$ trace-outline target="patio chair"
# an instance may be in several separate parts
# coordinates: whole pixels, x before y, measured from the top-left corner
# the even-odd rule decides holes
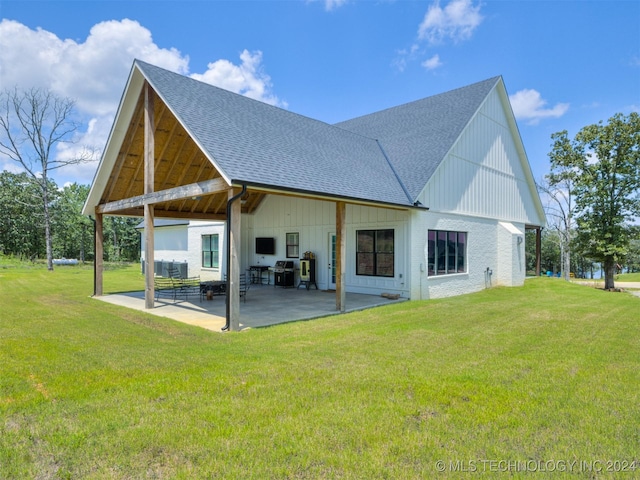
[[[169,272],[169,277],[172,281],[174,285],[174,303],[176,296],[184,296],[186,301],[189,295],[198,295],[201,302],[205,294],[202,288],[200,277],[183,277],[178,269],[174,267],[169,267],[168,274]]]
[[[239,292],[240,298],[242,298],[244,303],[245,301],[246,303],[246,295],[249,288],[249,284],[247,280],[247,276],[244,272],[239,275]],[[226,273],[223,277],[223,278],[226,283],[227,279]]]

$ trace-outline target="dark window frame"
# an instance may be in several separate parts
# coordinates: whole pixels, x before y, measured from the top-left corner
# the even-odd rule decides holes
[[[299,254],[300,236],[299,232],[290,232],[285,234],[286,252],[286,258],[299,258]],[[293,239],[295,235],[295,243],[291,242],[290,244],[290,235]]]
[[[219,234],[205,234],[201,235],[201,258],[202,268],[219,268],[220,252],[219,238]],[[214,236],[216,240],[215,243],[217,248],[213,250],[213,242]],[[206,244],[205,237],[208,238],[208,248],[205,249]],[[208,253],[208,261],[206,260]]]
[[[429,277],[433,277],[467,273],[468,247],[468,232],[441,230],[428,230],[427,235],[427,272]]]
[[[395,229],[364,229],[356,231],[356,275],[391,278],[395,277]]]

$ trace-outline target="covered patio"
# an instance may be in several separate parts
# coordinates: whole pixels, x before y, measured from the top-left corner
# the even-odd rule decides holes
[[[145,263],[154,264],[154,218],[226,221],[225,266],[228,280],[227,290],[230,300],[226,310],[216,310],[217,315],[225,319],[229,330],[239,330],[249,317],[240,310],[239,278],[241,269],[247,266],[242,254],[241,216],[254,215],[267,195],[284,195],[299,198],[323,199],[335,202],[336,270],[335,290],[332,295],[323,294],[332,307],[317,316],[346,311],[345,264],[346,249],[345,230],[346,205],[355,201],[343,198],[340,190],[319,193],[308,189],[306,180],[300,184],[281,184],[282,174],[273,179],[271,174],[282,161],[281,155],[272,155],[279,163],[268,162],[262,167],[264,149],[281,131],[281,124],[290,114],[219,89],[211,94],[213,87],[175,75],[142,62],[135,61],[106,147],[83,212],[93,218],[95,227],[95,265],[94,296],[99,299],[103,294],[104,217],[108,215],[144,218]],[[144,309],[153,314],[162,312],[162,302],[156,302],[153,270],[148,268],[145,273]],[[242,134],[237,133],[239,127],[221,114],[220,97],[226,102],[241,103],[232,112],[244,116]],[[260,119],[266,115],[284,116],[271,122],[245,125],[255,114]],[[305,158],[302,152],[294,155],[297,166]],[[289,174],[298,182],[301,177],[297,168]],[[332,177],[329,183],[332,187],[341,176]],[[185,96],[199,100],[184,103]],[[256,144],[248,152],[240,148]],[[303,129],[297,143],[305,138]],[[306,160],[315,166],[314,157]],[[224,301],[212,302],[225,307]],[[202,117],[204,111],[213,118]],[[209,102],[207,109],[200,104]],[[189,94],[185,88],[194,90]]]
[[[315,289],[277,288],[270,285],[251,285],[245,301],[240,302],[239,317],[239,329],[244,330],[252,328],[265,327],[295,321],[306,320],[339,314],[335,307],[335,292]],[[201,299],[191,295],[188,300],[180,299],[174,303],[171,299],[162,298],[154,302],[154,309],[146,309],[145,304],[145,291],[139,291],[101,296],[97,298],[108,303],[123,306],[214,331],[221,331],[225,324],[226,296],[214,296],[212,300]],[[352,293],[346,293],[347,312],[362,310],[407,300],[403,298],[395,300],[380,296]]]

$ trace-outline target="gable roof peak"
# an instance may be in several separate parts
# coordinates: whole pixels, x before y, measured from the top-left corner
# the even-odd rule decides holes
[[[499,75],[483,81],[362,116],[335,124],[339,127],[372,138],[376,138],[382,145],[400,180],[413,199],[417,199],[424,187],[492,90],[503,80]]]
[[[324,196],[358,199],[363,201],[408,206],[414,205],[407,197],[375,141],[371,138],[199,81],[137,60],[135,67],[146,80],[226,181],[230,184],[272,188]]]

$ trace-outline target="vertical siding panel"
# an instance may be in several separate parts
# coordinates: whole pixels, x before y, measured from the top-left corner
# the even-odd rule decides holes
[[[301,200],[303,201],[293,202],[293,210],[291,218],[291,226],[306,226],[306,218],[303,213],[307,202],[306,198]]]
[[[377,213],[374,209],[366,207],[363,208],[366,208],[366,216],[368,220],[368,223],[372,224],[376,223],[377,219]]]
[[[310,201],[305,199],[303,202],[300,202],[298,213],[298,221],[300,225],[304,225],[306,227],[310,226],[309,219],[309,207]],[[308,228],[307,229],[308,234]]]
[[[325,204],[324,215],[324,224],[329,225],[331,225],[335,230],[335,210],[336,206],[334,202],[329,203]]]

